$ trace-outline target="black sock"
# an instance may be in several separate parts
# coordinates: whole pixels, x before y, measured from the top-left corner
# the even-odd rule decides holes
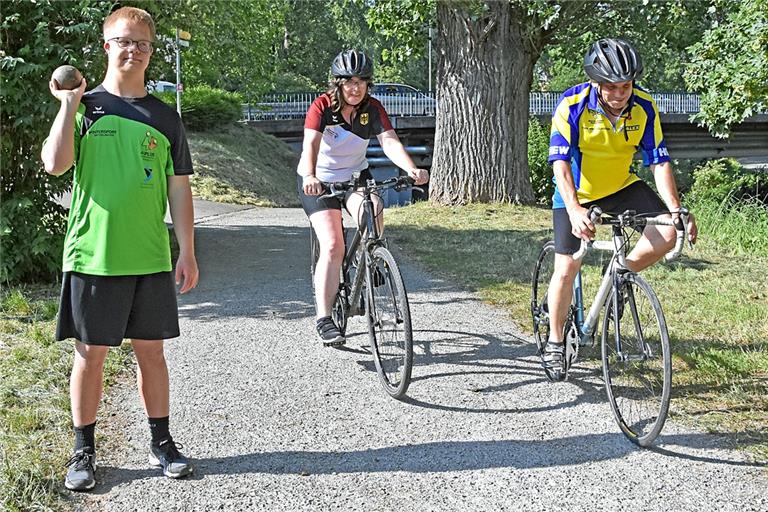
[[[148,418],[151,434],[153,444],[157,445],[161,441],[170,438],[169,427],[169,417],[167,416],[162,418]]]
[[[74,452],[83,449],[91,453],[95,453],[95,422],[88,425],[78,427],[74,427],[75,439],[75,443]]]

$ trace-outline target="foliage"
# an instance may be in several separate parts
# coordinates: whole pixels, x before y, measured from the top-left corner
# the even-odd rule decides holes
[[[552,169],[548,161],[550,136],[547,126],[541,124],[536,117],[531,117],[529,121],[528,138],[528,159],[530,179],[533,190],[537,203],[544,204],[551,204],[552,196],[554,192],[554,186]]]
[[[184,68],[184,81],[191,86],[204,84],[232,91],[240,91],[246,99],[267,90],[273,71],[271,61],[275,44],[281,35],[284,12],[279,6],[279,0],[254,0],[246,2],[235,2],[223,0],[191,1],[182,3],[184,7],[175,20],[179,27],[193,34],[189,49],[183,50]]]
[[[724,253],[737,254],[768,254],[768,207],[766,203],[755,198],[751,198],[739,201],[732,200],[721,202],[709,197],[700,197],[689,202],[688,206],[696,217],[699,231],[705,235],[712,243],[716,243]]]
[[[692,201],[710,200],[716,203],[728,203],[738,200],[753,198],[764,199],[768,198],[768,180],[758,174],[749,172],[742,167],[735,159],[720,159],[706,162],[693,171],[694,182],[688,197]]]
[[[2,202],[0,225],[0,251],[2,255],[0,266],[0,282],[45,279],[58,274],[64,228],[64,210],[51,199],[69,188],[69,179],[48,177],[43,171],[39,156],[40,149],[59,104],[49,93],[47,84],[52,71],[63,62],[79,67],[90,84],[97,83],[103,61],[99,49],[102,21],[112,4],[107,1],[58,2],[41,0],[35,3],[17,0],[3,3],[2,22],[0,34],[2,81],[2,157],[0,167]]]
[[[724,0],[714,2],[710,10],[718,16],[701,41],[690,48],[692,61],[685,74],[687,86],[701,93],[700,111],[694,118],[707,126],[712,133],[719,136],[726,136],[733,125],[754,114],[768,110],[768,0],[746,0],[739,2]]]
[[[426,59],[419,53],[413,52],[406,58],[394,58],[393,50],[402,47],[402,41],[396,37],[389,37],[374,27],[369,26],[370,3],[358,0],[283,0],[284,10],[284,33],[275,53],[276,77],[272,84],[272,91],[283,92],[294,90],[322,90],[327,86],[330,64],[335,55],[344,49],[355,48],[365,52],[375,61],[374,78],[377,82],[394,81],[401,82],[425,89],[428,83]],[[427,43],[426,29],[417,43],[426,51]],[[312,85],[298,89],[308,82]]]
[[[222,126],[236,122],[242,118],[242,99],[239,94],[216,89],[206,85],[198,85],[187,89],[182,97],[181,111],[183,120],[186,128],[199,131],[214,130]],[[176,95],[173,91],[155,94],[169,105],[176,107]]]
[[[653,90],[677,91],[684,90],[683,74],[687,60],[686,48],[700,39],[707,26],[710,17],[707,11],[707,3],[699,0],[669,0],[664,2],[617,1],[587,4],[587,9],[592,13],[573,24],[564,25],[554,36],[553,44],[546,50],[537,64],[535,75],[540,90],[561,91],[587,79],[583,69],[583,56],[594,41],[604,37],[618,37],[628,40],[636,47],[643,58],[645,71],[640,83]]]

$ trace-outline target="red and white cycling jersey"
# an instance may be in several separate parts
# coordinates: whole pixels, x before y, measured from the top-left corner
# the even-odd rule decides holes
[[[316,177],[322,182],[341,182],[350,180],[353,173],[367,168],[366,152],[370,139],[392,129],[391,123],[385,110],[379,101],[369,97],[366,104],[358,110],[352,124],[346,123],[341,113],[332,111],[332,98],[327,94],[323,94],[314,101],[307,112],[304,127],[323,133],[316,165]]]

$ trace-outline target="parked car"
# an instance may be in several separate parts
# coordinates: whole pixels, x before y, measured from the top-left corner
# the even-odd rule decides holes
[[[156,92],[176,92],[176,84],[166,81],[149,81],[147,84],[147,91],[151,93]]]
[[[413,116],[426,115],[431,116],[435,115],[436,105],[436,100],[431,96],[411,86],[405,84],[391,83],[376,83],[371,90],[371,95],[383,104],[389,115],[394,116]]]

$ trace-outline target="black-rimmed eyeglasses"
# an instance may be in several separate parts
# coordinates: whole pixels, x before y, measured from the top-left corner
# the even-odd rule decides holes
[[[146,40],[133,40],[129,38],[121,37],[115,37],[107,40],[108,41],[115,41],[117,45],[120,49],[126,49],[131,48],[134,44],[138,50],[143,53],[150,53],[153,48],[153,42]]]

